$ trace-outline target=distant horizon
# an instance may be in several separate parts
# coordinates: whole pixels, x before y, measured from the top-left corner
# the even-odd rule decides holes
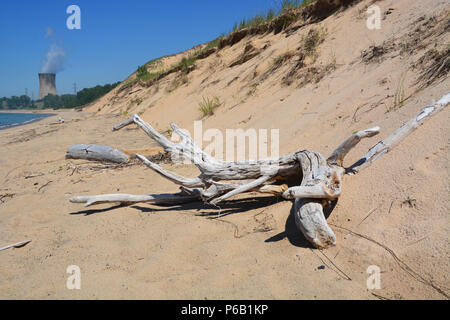
[[[123,81],[140,66],[153,59],[179,53],[201,44],[215,39],[224,33],[230,32],[234,24],[244,18],[251,17],[278,6],[280,1],[276,0],[249,0],[244,2],[232,0],[226,2],[201,0],[192,3],[176,0],[169,3],[149,2],[135,0],[125,3],[80,0],[75,2],[43,0],[38,3],[33,1],[8,2],[4,4],[0,16],[0,40],[4,49],[0,53],[0,97],[20,96],[25,94],[36,101],[39,91],[39,74],[50,56],[58,59],[56,78],[56,87],[59,95],[70,94],[83,89]],[[73,3],[81,9],[81,29],[69,30],[65,22],[72,15],[65,12]]]

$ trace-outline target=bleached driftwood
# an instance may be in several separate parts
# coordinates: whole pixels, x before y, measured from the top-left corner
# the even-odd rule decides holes
[[[179,204],[186,203],[192,201],[196,201],[201,200],[200,194],[199,190],[195,189],[191,190],[187,189],[182,189],[180,193],[176,194],[167,194],[145,195],[114,194],[109,194],[94,196],[80,196],[71,198],[70,201],[74,203],[85,203],[86,208],[88,206],[105,203],[118,202],[122,204],[146,203],[161,204]]]
[[[8,245],[4,247],[0,248],[0,252],[1,251],[11,248],[19,248],[24,246],[30,242],[32,241],[30,240],[26,240],[18,243]]]
[[[393,147],[426,120],[448,105],[450,101],[450,94],[446,94],[437,102],[424,108],[421,112],[398,129],[375,145],[358,161],[349,168],[343,167],[344,156],[364,138],[372,137],[380,132],[380,128],[376,127],[355,133],[336,148],[327,159],[318,152],[303,150],[275,159],[266,159],[250,161],[224,162],[212,157],[196,146],[192,139],[172,122],[171,127],[182,139],[179,143],[173,143],[136,115],[114,127],[113,132],[134,123],[161,145],[165,151],[191,160],[200,171],[200,175],[194,178],[184,177],[165,169],[141,155],[136,155],[144,164],[162,176],[179,185],[181,190],[179,194],[159,195],[136,195],[116,194],[72,197],[70,201],[88,206],[101,203],[118,203],[128,204],[142,202],[158,204],[173,204],[201,200],[217,206],[226,199],[238,194],[251,191],[276,194],[288,199],[295,199],[294,204],[295,220],[298,227],[308,240],[317,248],[325,248],[336,244],[336,237],[326,221],[322,208],[341,195],[343,174],[352,175],[367,167]],[[271,184],[276,181],[293,179],[301,179],[300,186],[275,185]]]
[[[66,159],[82,159],[98,161],[102,161],[118,163],[123,163],[128,161],[129,157],[123,152],[117,149],[107,146],[78,144],[80,145],[74,145],[69,148],[66,153]]]
[[[348,174],[354,174],[367,167],[384,154],[388,152],[402,140],[426,120],[447,106],[450,101],[450,92],[442,97],[439,101],[422,109],[418,114],[400,127],[383,140],[379,142],[371,148],[369,150],[363,157],[352,165],[347,171]]]

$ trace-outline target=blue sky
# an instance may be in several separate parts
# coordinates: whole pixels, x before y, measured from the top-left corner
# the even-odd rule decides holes
[[[139,66],[151,59],[185,50],[195,45],[214,39],[223,33],[231,30],[234,23],[245,17],[250,17],[277,6],[278,0],[194,0],[184,1],[174,0],[168,1],[136,0],[120,1],[80,0],[72,1],[56,0],[52,1],[42,0],[37,1],[3,0],[1,4],[0,17],[0,97],[24,94],[26,87],[30,97],[33,92],[36,99],[39,89],[38,76],[46,53],[54,42],[60,45],[66,53],[65,69],[56,75],[58,94],[73,93],[73,83],[77,84],[77,89],[123,80]],[[66,12],[67,7],[74,4],[81,8],[81,30],[68,30],[65,22],[69,16]],[[46,38],[47,27],[54,31],[52,36]]]

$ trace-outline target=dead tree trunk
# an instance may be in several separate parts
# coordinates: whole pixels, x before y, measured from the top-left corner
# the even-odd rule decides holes
[[[98,161],[102,161],[118,163],[123,163],[128,161],[129,157],[123,152],[117,149],[108,146],[94,145],[89,145],[81,144],[79,145],[74,145],[69,148],[66,153],[66,159],[84,159]]]
[[[316,248],[325,248],[336,244],[336,237],[326,221],[322,207],[341,195],[342,181],[344,174],[353,175],[367,167],[393,147],[426,120],[449,104],[450,93],[444,96],[437,102],[425,107],[414,117],[390,135],[376,144],[358,161],[348,168],[344,168],[343,161],[346,154],[364,138],[371,137],[379,133],[381,128],[377,127],[357,132],[342,143],[327,159],[317,152],[304,150],[276,159],[267,159],[250,161],[224,162],[212,157],[196,146],[192,139],[172,122],[171,127],[181,138],[181,142],[173,143],[136,115],[114,127],[113,132],[131,124],[136,124],[167,151],[174,155],[185,157],[193,162],[201,172],[199,176],[191,179],[166,170],[141,155],[136,156],[147,166],[159,174],[180,186],[181,192],[177,194],[155,195],[138,195],[116,194],[72,197],[70,201],[76,203],[83,203],[87,206],[103,203],[118,203],[129,204],[142,202],[158,204],[175,204],[200,200],[215,205],[237,194],[252,191],[281,195],[286,199],[294,199],[295,219],[298,228]],[[301,186],[271,185],[275,181],[301,177]]]

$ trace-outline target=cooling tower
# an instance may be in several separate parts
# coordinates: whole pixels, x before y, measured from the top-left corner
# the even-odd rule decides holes
[[[43,98],[49,94],[57,95],[57,93],[55,81],[55,76],[57,76],[53,73],[39,73],[40,87],[40,89],[38,99],[42,99]]]

